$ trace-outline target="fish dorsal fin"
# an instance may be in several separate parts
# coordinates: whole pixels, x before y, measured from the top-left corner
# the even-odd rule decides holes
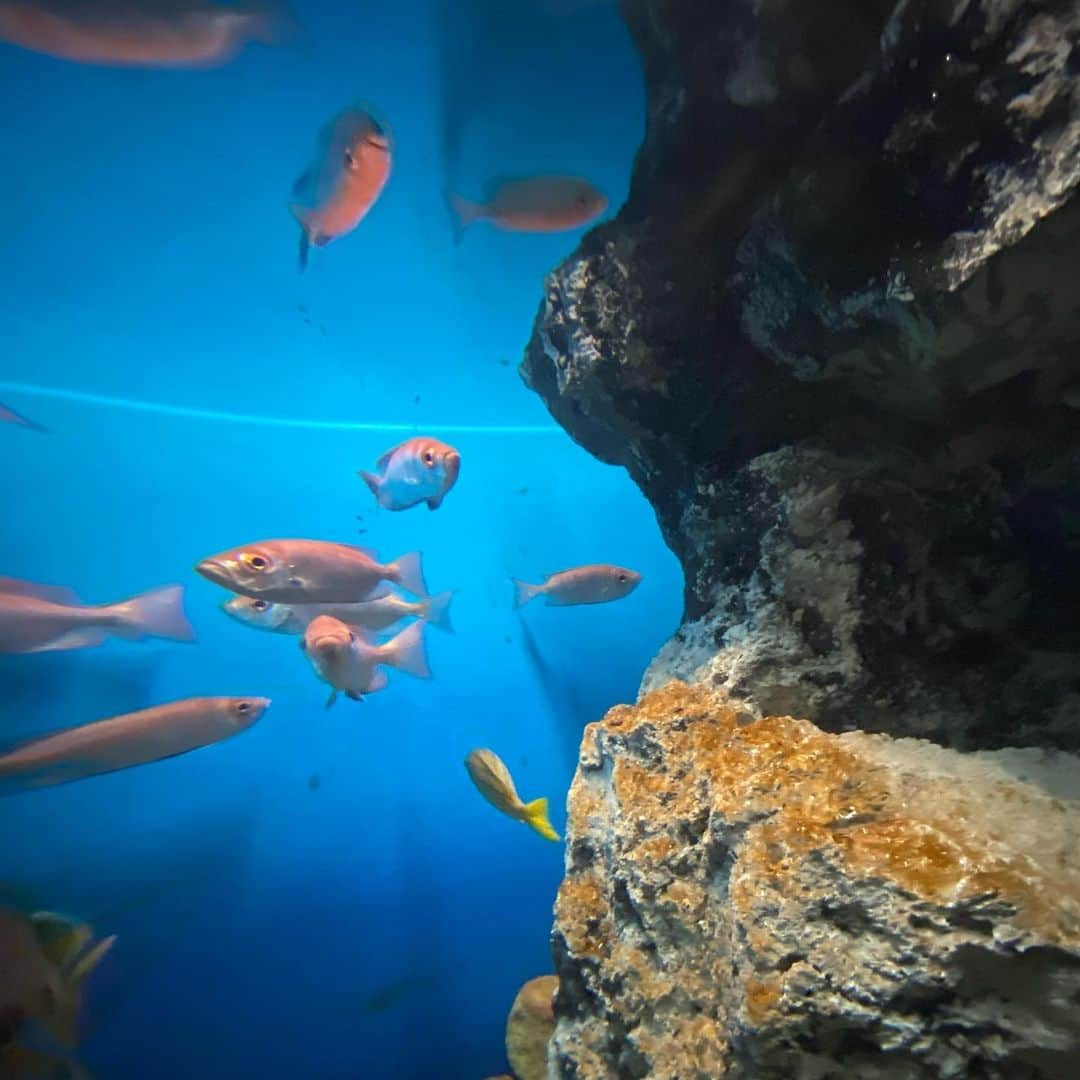
[[[297,178],[294,182],[292,188],[292,193],[295,197],[300,198],[310,195],[312,186],[314,182],[314,169],[309,165]]]
[[[404,443],[399,443],[385,452],[377,461],[375,467],[377,470],[382,471],[388,466],[393,455],[404,446]]]
[[[74,986],[79,987],[99,964],[116,942],[116,935],[112,935],[98,942],[73,965],[67,977],[69,982]]]
[[[67,968],[86,947],[92,939],[92,930],[84,924],[78,924],[66,917],[52,912],[35,912],[30,916],[39,945],[43,953],[53,965],[59,968]]]
[[[32,597],[54,603],[67,605],[80,604],[79,599],[73,590],[65,587],[44,585],[6,577],[0,577],[0,594]]]

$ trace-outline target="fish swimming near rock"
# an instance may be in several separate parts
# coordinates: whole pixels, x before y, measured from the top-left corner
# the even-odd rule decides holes
[[[167,585],[119,603],[99,606],[82,605],[70,589],[0,577],[0,653],[29,653],[75,649],[97,646],[110,636],[132,640],[159,638],[187,642],[195,641],[195,633],[183,612],[183,587]]]
[[[352,231],[372,208],[389,179],[392,159],[391,135],[386,125],[375,119],[367,109],[355,105],[340,112],[319,134],[317,148],[312,162],[293,185],[294,200],[288,208],[301,227],[299,262],[301,270],[307,267],[311,246],[322,247]]]
[[[376,463],[375,472],[360,471],[359,475],[375,496],[380,506],[393,511],[402,511],[425,501],[431,511],[437,509],[458,479],[461,461],[459,451],[435,438],[419,436],[409,439],[383,454]]]
[[[423,623],[415,622],[389,641],[381,645],[372,644],[357,630],[330,616],[319,615],[306,628],[300,645],[318,676],[332,688],[327,707],[334,704],[339,692],[353,700],[361,700],[362,696],[385,688],[387,681],[385,673],[376,669],[378,665],[390,666],[419,678],[430,678],[423,637]]]
[[[515,587],[514,609],[518,609],[537,596],[545,596],[547,606],[567,606],[605,603],[623,598],[635,589],[642,579],[642,575],[632,570],[608,564],[592,564],[571,569],[551,575],[540,585],[530,584],[515,578],[511,579]]]
[[[446,633],[453,633],[449,609],[454,592],[447,592],[413,602],[392,593],[351,604],[285,605],[236,595],[221,605],[227,614],[248,626],[284,634],[301,634],[312,620],[319,615],[330,615],[348,625],[371,631],[384,631],[406,617],[417,618]]]
[[[30,741],[0,757],[0,794],[48,787],[167,759],[225,740],[251,727],[271,705],[269,699],[258,697],[215,697],[185,699],[93,722]]]
[[[465,766],[475,786],[487,801],[505,814],[528,825],[543,837],[557,842],[560,838],[548,819],[548,799],[540,798],[526,804],[518,796],[511,774],[499,756],[489,749],[474,749],[466,757]]]
[[[472,202],[454,193],[447,193],[447,199],[456,220],[455,240],[460,243],[465,230],[474,222],[487,221],[506,231],[537,233],[559,232],[580,227],[594,220],[606,210],[608,203],[606,196],[587,180],[570,176],[549,175],[527,178],[504,179],[493,183],[483,202]]]
[[[0,907],[0,1039],[0,1076],[31,1077],[77,1074],[78,1067],[69,1059],[27,1047],[19,1040],[25,1025],[32,1021],[40,1025],[54,1041],[69,1050],[78,1044],[78,1022],[85,982],[115,943],[115,936],[94,942],[92,928],[44,911],[28,915],[13,909]]]
[[[282,604],[349,603],[367,600],[382,582],[391,582],[418,596],[425,597],[429,594],[422,573],[420,553],[411,552],[387,564],[380,564],[371,550],[350,545],[315,540],[277,539],[242,545],[203,560],[194,568],[203,577],[238,594]]]
[[[101,66],[167,68],[215,67],[229,61],[250,41],[272,44],[282,39],[289,22],[283,11],[260,5],[224,6],[201,0],[0,0],[0,40],[62,60]]]
[[[46,428],[0,403],[0,422],[22,427],[39,432],[47,432]]]

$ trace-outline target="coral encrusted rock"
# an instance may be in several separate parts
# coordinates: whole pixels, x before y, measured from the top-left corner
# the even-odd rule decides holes
[[[559,980],[556,1032],[549,1051],[549,1076],[577,1080],[650,1077],[654,1080],[797,1080],[801,1078],[1071,1080],[1080,1075],[1080,800],[1080,760],[1039,750],[963,754],[919,740],[858,733],[835,735],[792,717],[751,718],[702,688],[672,683],[588,726],[569,800],[567,874],[558,895],[553,942]]]
[[[645,682],[655,687],[674,677],[723,689],[758,715],[788,711],[836,732],[856,728],[927,737],[958,748],[1022,745],[1080,749],[1080,136],[1080,7],[1075,0],[842,0],[826,4],[778,0],[621,0],[621,10],[642,56],[648,101],[647,130],[626,204],[549,276],[521,373],[575,440],[605,461],[625,466],[655,508],[664,537],[686,570],[685,622]]]

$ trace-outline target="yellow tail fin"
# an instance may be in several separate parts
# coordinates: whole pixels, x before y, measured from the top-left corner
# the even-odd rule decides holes
[[[553,828],[548,817],[548,798],[540,798],[525,805],[525,822],[538,833],[546,839],[556,842],[560,841],[560,836]]]

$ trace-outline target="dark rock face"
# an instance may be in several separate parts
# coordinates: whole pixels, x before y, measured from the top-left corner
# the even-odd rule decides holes
[[[922,735],[959,748],[1016,744],[1080,748],[1080,197],[1080,7],[1075,2],[992,0],[691,3],[687,0],[623,0],[622,9],[642,52],[649,95],[648,131],[625,208],[550,276],[521,372],[575,439],[601,459],[625,465],[656,508],[664,535],[686,570],[686,623],[646,676],[647,688],[674,676],[723,688],[757,713],[794,712],[835,731],[853,727]]]

